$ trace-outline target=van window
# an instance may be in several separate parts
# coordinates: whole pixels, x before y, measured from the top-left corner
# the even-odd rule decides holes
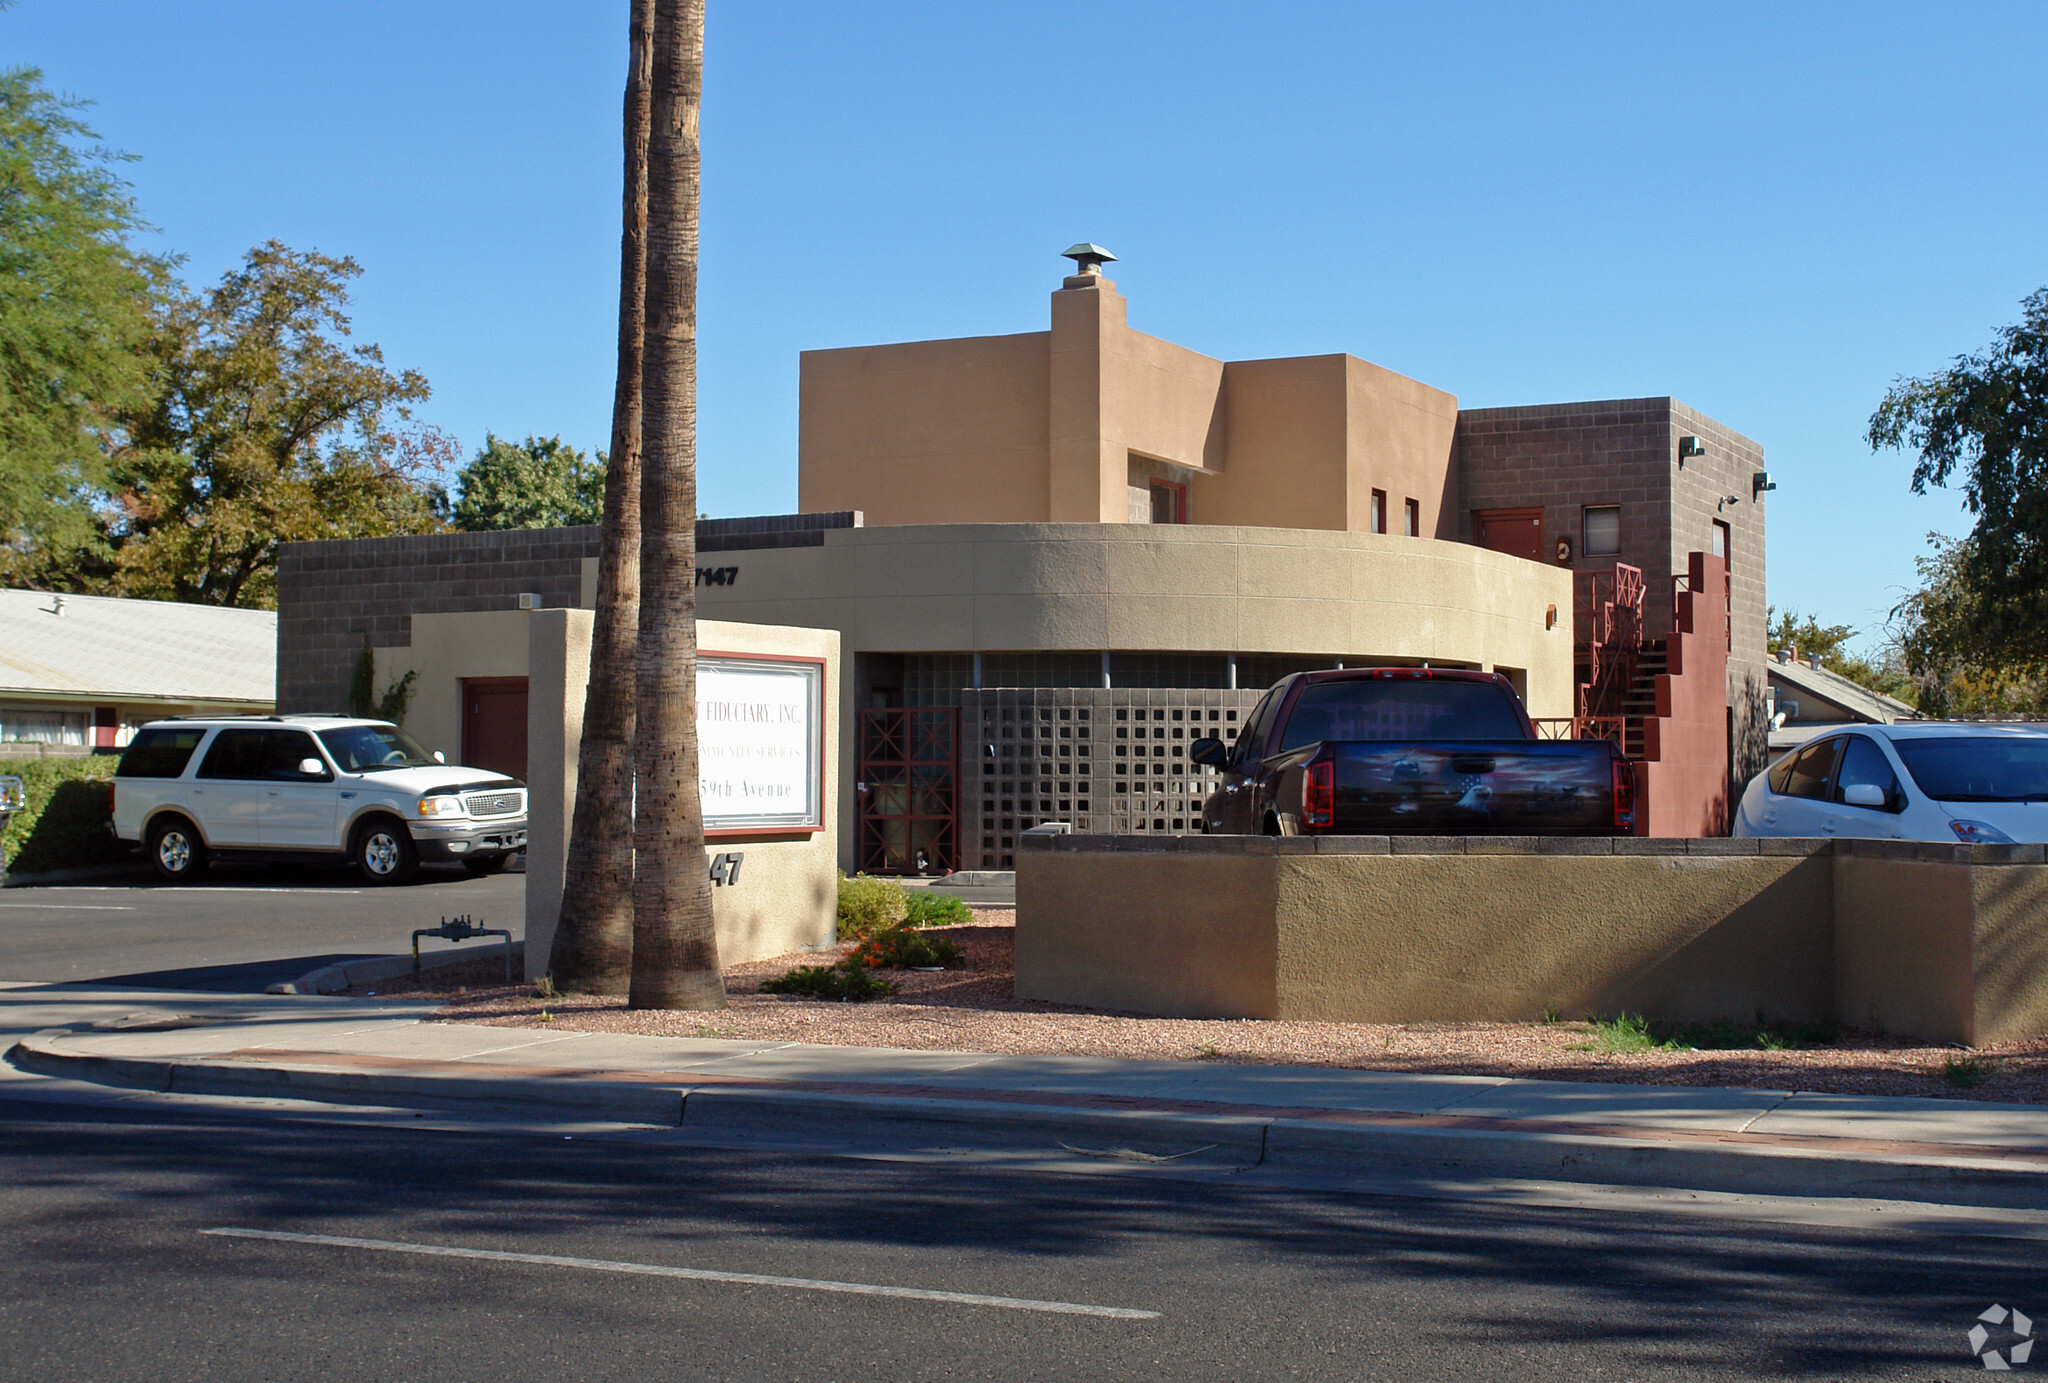
[[[204,728],[144,728],[136,734],[122,756],[116,769],[116,777],[147,778],[175,778],[182,775],[193,752],[207,733]]]

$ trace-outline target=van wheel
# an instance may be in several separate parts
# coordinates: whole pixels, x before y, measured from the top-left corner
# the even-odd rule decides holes
[[[204,873],[208,863],[205,845],[191,823],[180,817],[167,817],[152,825],[148,836],[147,851],[157,875],[168,883],[186,883]]]
[[[404,883],[412,878],[418,867],[417,851],[408,831],[398,821],[383,819],[371,821],[358,828],[351,851],[351,857],[361,875],[372,885],[392,885]]]

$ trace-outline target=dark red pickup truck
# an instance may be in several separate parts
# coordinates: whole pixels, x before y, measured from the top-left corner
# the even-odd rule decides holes
[[[1634,830],[1636,782],[1633,768],[1614,743],[1604,740],[1540,740],[1510,681],[1496,673],[1400,667],[1297,673],[1276,683],[1246,720],[1233,747],[1208,737],[1190,745],[1190,758],[1223,769],[1224,783],[1205,803],[1202,826],[1210,834],[1630,835]]]

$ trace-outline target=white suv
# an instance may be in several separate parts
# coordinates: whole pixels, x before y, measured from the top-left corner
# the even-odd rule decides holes
[[[526,843],[527,792],[523,783],[500,774],[448,765],[389,722],[331,716],[182,717],[151,723],[137,732],[115,771],[114,832],[123,841],[142,843],[159,876],[174,882],[192,879],[215,857],[270,859],[349,857],[369,882],[388,885],[409,879],[422,859],[460,862],[477,875],[499,872]]]

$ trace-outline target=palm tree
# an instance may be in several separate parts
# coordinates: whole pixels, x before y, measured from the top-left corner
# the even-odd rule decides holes
[[[696,293],[700,166],[699,142],[704,24],[704,0],[655,0],[644,333],[640,616],[634,756],[637,792],[630,1003],[633,1008],[714,1009],[725,1006],[704,844],[696,719],[695,550]]]
[[[647,171],[654,0],[631,0],[629,70],[624,101],[624,193],[616,386],[590,668],[579,752],[579,771],[560,912],[549,961],[553,982],[566,991],[610,994],[627,992],[632,953],[634,861],[632,827],[633,767],[639,592],[642,349],[646,283]]]

